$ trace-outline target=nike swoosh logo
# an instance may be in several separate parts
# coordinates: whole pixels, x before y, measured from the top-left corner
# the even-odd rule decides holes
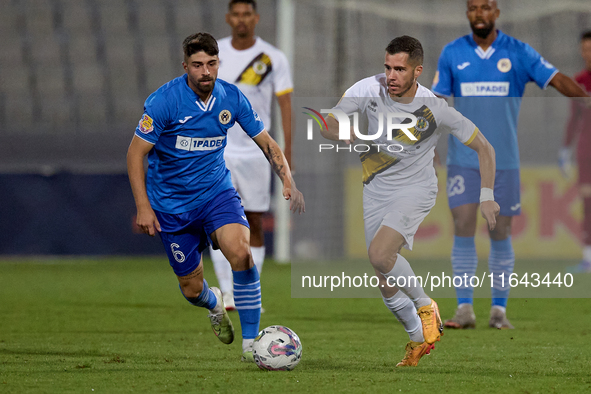
[[[192,116],[186,116],[183,120],[179,120],[180,123],[183,124],[187,122],[188,120],[192,118]]]
[[[457,67],[459,70],[463,70],[464,69],[470,65],[470,62],[464,62],[463,64],[459,65],[457,65]]]
[[[247,217],[245,216],[240,216],[246,221],[247,221]]]
[[[519,203],[515,205],[510,207],[511,210],[514,211],[518,210],[520,208],[521,204]]]

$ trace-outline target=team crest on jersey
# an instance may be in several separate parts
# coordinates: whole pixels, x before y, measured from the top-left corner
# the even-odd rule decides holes
[[[256,86],[263,82],[263,81],[272,70],[272,62],[270,57],[266,53],[262,52],[253,59],[241,73],[235,82],[253,86]]]
[[[429,127],[429,123],[427,119],[421,116],[417,117],[417,123],[415,127],[415,129],[421,132],[422,132],[428,129]]]
[[[512,64],[509,58],[503,58],[498,61],[497,66],[498,70],[504,73],[506,73],[510,71],[512,67]]]
[[[259,60],[254,63],[252,67],[254,71],[257,75],[264,75],[267,69],[267,65],[262,61]]]
[[[154,127],[153,126],[153,120],[149,115],[145,114],[144,114],[139,122],[139,129],[142,133],[147,134],[153,131]]]
[[[231,120],[232,117],[230,111],[226,109],[225,109],[220,112],[218,117],[221,124],[224,125],[228,124]]]

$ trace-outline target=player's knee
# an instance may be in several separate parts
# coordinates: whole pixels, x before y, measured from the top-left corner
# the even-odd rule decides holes
[[[454,225],[455,235],[460,236],[467,237],[474,236],[476,224],[471,218],[459,217],[454,217]]]
[[[234,270],[245,270],[251,268],[253,265],[253,261],[251,255],[250,249],[248,245],[247,245],[236,248],[234,251],[233,257],[230,262]]]
[[[390,271],[393,267],[395,263],[397,258],[396,254],[392,255],[388,250],[379,247],[372,244],[369,249],[368,252],[370,262],[374,268],[380,272],[385,273]]]

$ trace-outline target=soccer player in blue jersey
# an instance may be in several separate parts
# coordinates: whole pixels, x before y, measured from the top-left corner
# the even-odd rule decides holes
[[[234,337],[233,327],[225,308],[220,290],[214,287],[210,288],[204,278],[201,254],[210,243],[221,250],[232,266],[236,306],[241,323],[243,340],[243,361],[253,361],[252,343],[259,330],[261,297],[259,275],[253,261],[249,246],[249,227],[240,199],[232,184],[229,171],[225,166],[223,155],[228,129],[238,122],[242,128],[258,145],[283,183],[283,196],[290,201],[291,211],[301,213],[304,209],[304,198],[296,188],[287,162],[281,150],[265,129],[263,123],[246,98],[237,87],[217,78],[219,63],[217,41],[208,33],[197,33],[186,38],[183,43],[185,74],[164,85],[146,99],[143,114],[129,148],[127,158],[129,177],[137,209],[137,223],[143,232],[152,236],[159,233],[171,265],[178,279],[181,292],[192,305],[209,309],[212,329],[222,343],[230,344]],[[149,163],[147,177],[142,162],[147,154]]]
[[[526,83],[533,81],[544,90],[549,84],[567,97],[582,97],[587,95],[573,80],[561,73],[530,46],[495,29],[495,22],[500,14],[496,0],[467,0],[467,16],[473,33],[459,38],[445,46],[441,54],[432,87],[433,92],[440,96],[455,96],[455,106],[462,114],[474,122],[494,148],[496,153],[496,178],[493,197],[499,204],[501,209],[495,229],[489,232],[491,244],[489,259],[489,271],[494,274],[494,285],[492,289],[492,304],[489,326],[501,329],[513,328],[506,316],[506,309],[509,292],[508,277],[514,270],[514,254],[511,242],[511,229],[512,217],[520,214],[520,190],[517,124],[520,105]],[[447,184],[448,200],[454,222],[454,241],[451,258],[454,276],[475,275],[478,262],[474,239],[480,192],[479,162],[476,154],[453,138],[449,138],[447,161],[448,172]],[[444,323],[447,328],[475,328],[475,316],[473,310],[473,288],[464,286],[456,288],[458,308],[454,317]],[[500,276],[505,275],[505,287],[501,286]]]

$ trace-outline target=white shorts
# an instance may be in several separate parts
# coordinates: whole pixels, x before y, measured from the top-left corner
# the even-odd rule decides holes
[[[411,185],[397,189],[392,191],[388,198],[376,198],[368,193],[364,193],[363,199],[364,215],[364,221],[366,244],[368,249],[378,229],[383,225],[391,228],[395,230],[403,236],[406,242],[405,248],[412,250],[414,236],[419,226],[435,204],[437,195],[437,184],[432,184],[425,185]]]
[[[264,156],[261,154],[253,157],[237,157],[225,156],[226,166],[230,170],[233,185],[241,197],[244,210],[248,212],[265,212],[269,210],[271,197],[271,171],[270,164]]]

